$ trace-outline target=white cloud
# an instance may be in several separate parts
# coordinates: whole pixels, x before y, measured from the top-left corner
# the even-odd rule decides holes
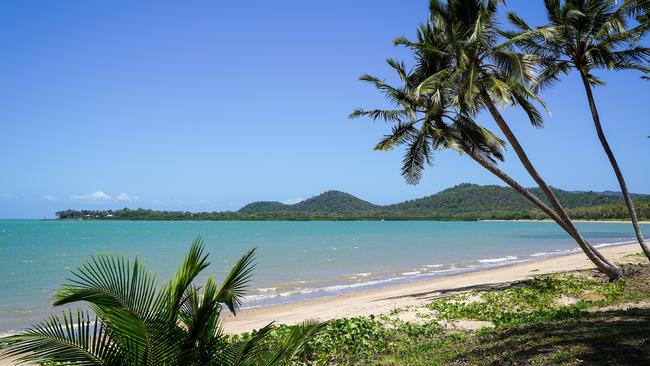
[[[131,196],[124,192],[123,192],[118,195],[117,195],[116,199],[119,201],[124,201],[137,200],[140,198],[137,196]]]
[[[57,197],[50,195],[45,195],[41,198],[48,201],[53,201],[58,200],[58,197]]]
[[[18,198],[18,196],[7,193],[2,193],[4,194],[0,195],[0,199],[14,199]]]
[[[304,201],[304,198],[296,197],[297,198],[292,198],[281,201],[281,203],[289,205],[298,203]]]
[[[107,194],[102,191],[97,191],[92,193],[84,195],[76,195],[70,196],[70,198],[78,200],[107,200],[111,198],[111,196]]]

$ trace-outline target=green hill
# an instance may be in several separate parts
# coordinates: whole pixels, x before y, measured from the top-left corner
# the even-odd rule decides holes
[[[56,212],[59,219],[109,219],[132,220],[376,220],[380,219],[393,220],[467,220],[494,219],[542,219],[546,216],[511,188],[494,185],[461,184],[430,196],[389,205],[377,205],[340,191],[329,191],[295,204],[284,204],[279,202],[263,201],[248,204],[235,212],[205,212],[197,213],[170,211],[157,211],[141,209],[133,210],[127,209],[98,211],[82,210],[84,211],[71,210]],[[574,219],[626,219],[627,211],[620,194],[613,192],[573,192],[555,189],[555,193]],[[639,217],[646,220],[650,219],[650,195],[633,195]],[[546,200],[538,189],[531,189],[532,193],[544,200]]]
[[[433,195],[384,207],[382,212],[386,215],[417,217],[432,217],[442,219],[460,219],[469,220],[490,218],[494,219],[517,218],[541,218],[545,217],[537,208],[511,188],[494,185],[461,184]],[[620,194],[589,192],[570,192],[554,188],[554,192],[562,204],[577,218],[624,218],[626,213],[622,198]],[[635,199],[639,204],[638,209],[642,210],[647,207],[650,202],[650,195],[635,195]],[[530,191],[545,202],[547,201],[540,189],[531,189]]]
[[[341,191],[331,190],[298,203],[289,205],[278,202],[261,201],[248,204],[237,212],[247,214],[276,214],[280,213],[291,214],[356,214],[374,210],[380,207],[371,203],[358,198],[350,194]]]

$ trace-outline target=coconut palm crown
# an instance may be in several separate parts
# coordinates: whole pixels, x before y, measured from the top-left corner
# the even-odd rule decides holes
[[[391,133],[387,135],[375,146],[375,150],[390,150],[399,145],[405,144],[406,148],[401,172],[408,184],[416,184],[420,181],[422,172],[426,164],[432,165],[432,153],[438,150],[449,149],[462,154],[466,153],[492,163],[503,160],[503,141],[492,133],[475,122],[470,115],[459,112],[452,107],[450,96],[453,83],[432,82],[433,78],[426,78],[426,75],[443,75],[448,69],[450,58],[443,55],[436,57],[430,57],[429,52],[436,52],[442,39],[426,23],[418,29],[418,44],[428,44],[432,47],[413,47],[416,64],[413,70],[407,72],[405,64],[391,59],[386,60],[390,67],[395,71],[401,82],[401,86],[395,87],[376,77],[364,74],[360,79],[375,85],[396,108],[383,110],[379,109],[357,109],[350,114],[350,118],[369,117],[374,120],[381,119],[393,124]]]
[[[597,69],[622,70],[631,69],[650,74],[650,48],[642,46],[639,42],[650,28],[647,16],[637,16],[638,23],[628,28],[630,14],[638,14],[642,9],[650,6],[649,0],[628,1],[618,8],[613,0],[567,0],[563,2],[556,0],[544,0],[548,23],[535,29],[514,13],[508,13],[508,19],[518,30],[503,32],[509,39],[504,45],[515,44],[525,51],[538,57],[543,68],[536,78],[535,88],[542,89],[559,80],[559,76],[575,70],[585,77],[591,86],[599,86],[607,84],[592,73]]]
[[[452,83],[456,86],[455,95],[451,101],[464,113],[472,115],[485,108],[487,103],[495,102],[502,105],[520,106],[527,114],[531,123],[536,126],[542,125],[543,120],[533,101],[543,106],[542,101],[526,87],[535,77],[536,58],[526,53],[516,51],[513,47],[499,45],[500,33],[496,19],[497,5],[503,1],[497,0],[452,0],[444,2],[439,0],[430,0],[430,19],[428,25],[439,40],[438,42],[418,38],[418,42],[413,42],[403,37],[397,38],[393,43],[409,47],[414,53],[425,52],[428,59],[443,58],[447,60],[445,67],[434,70],[422,67],[416,71],[420,73],[421,85],[417,88],[416,93],[425,93],[437,83],[442,82]]]
[[[155,276],[146,269],[138,258],[133,261],[122,255],[103,254],[92,257],[76,269],[69,280],[54,295],[54,306],[85,302],[92,311],[81,309],[64,311],[61,317],[54,315],[49,319],[17,335],[0,339],[0,350],[5,357],[12,357],[14,362],[49,363],[73,365],[286,365],[307,339],[319,329],[320,325],[308,322],[296,327],[285,341],[270,349],[262,344],[273,327],[269,325],[259,330],[250,340],[234,342],[222,331],[220,324],[221,312],[226,306],[234,315],[239,309],[254,267],[254,249],[241,257],[220,285],[210,276],[202,287],[195,284],[196,277],[209,266],[202,241],[196,239],[175,275],[161,287],[157,286]]]

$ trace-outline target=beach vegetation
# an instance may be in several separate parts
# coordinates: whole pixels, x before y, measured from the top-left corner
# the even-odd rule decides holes
[[[337,319],[325,323],[321,331],[310,339],[306,341],[304,346],[294,357],[291,363],[301,365],[319,365],[348,364],[353,360],[371,360],[381,355],[406,346],[412,342],[420,341],[439,335],[444,327],[435,321],[429,321],[425,323],[405,322],[388,316],[377,317],[369,316]],[[264,346],[272,348],[292,331],[294,326],[281,325],[272,331]],[[256,336],[256,332],[250,332],[232,337],[236,340],[246,340]]]
[[[471,365],[532,364],[537,365],[620,364],[635,365],[646,364],[650,359],[647,344],[650,340],[650,285],[647,280],[650,275],[650,266],[635,264],[640,258],[629,258],[634,263],[622,265],[625,275],[621,281],[612,282],[605,276],[592,270],[539,276],[524,281],[486,286],[468,292],[454,293],[432,301],[422,308],[403,308],[383,316],[344,318],[330,322],[294,356],[293,363],[299,365],[357,364],[362,365]],[[463,328],[462,324],[469,320],[480,320],[494,325],[475,329]],[[293,326],[279,326],[273,335],[281,339]],[[413,310],[422,315],[407,321],[400,318]],[[237,336],[245,339],[254,336],[253,332]],[[271,346],[276,342],[272,337],[267,339]]]
[[[543,322],[553,319],[579,317],[590,307],[599,304],[610,303],[620,298],[624,292],[625,280],[614,282],[583,278],[571,274],[567,275],[550,275],[540,276],[533,279],[516,283],[501,291],[476,291],[451,297],[436,300],[429,304],[428,308],[434,311],[436,317],[443,320],[452,321],[463,319],[469,319],[489,321],[498,326],[510,326],[523,323]],[[562,302],[567,300],[571,303],[562,307]]]

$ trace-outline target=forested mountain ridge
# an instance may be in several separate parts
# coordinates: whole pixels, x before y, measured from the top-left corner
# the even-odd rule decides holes
[[[332,190],[294,204],[284,204],[279,202],[267,201],[254,202],[246,205],[237,212],[245,214],[270,213],[276,213],[280,212],[289,213],[302,213],[309,214],[313,213],[338,214],[348,213],[349,214],[375,210],[381,207],[341,191]]]
[[[261,201],[248,204],[237,211],[215,212],[203,212],[159,211],[143,209],[128,209],[95,211],[91,210],[71,210],[56,212],[59,219],[147,220],[381,220],[474,220],[497,219],[541,219],[546,218],[544,214],[510,188],[494,185],[461,184],[432,195],[417,199],[389,205],[377,205],[340,191],[329,191],[295,204],[287,204],[271,201]],[[573,192],[555,189],[555,193],[574,219],[627,219],[627,212],[620,194],[591,192]],[[646,220],[650,219],[650,195],[634,195],[639,217]],[[534,194],[544,200],[539,189],[530,189]]]

